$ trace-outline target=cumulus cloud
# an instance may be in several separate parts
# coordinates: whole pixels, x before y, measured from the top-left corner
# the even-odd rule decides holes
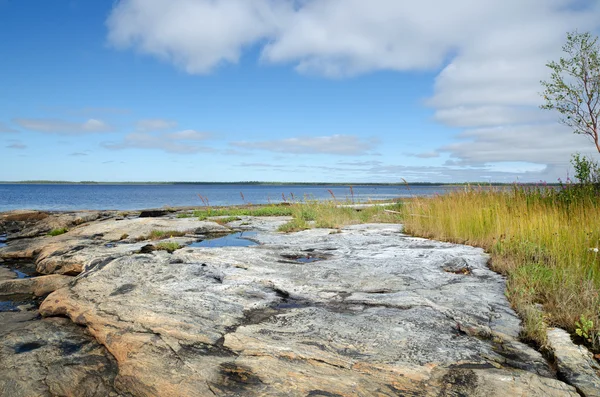
[[[600,2],[575,0],[423,0],[416,2],[392,0],[132,0],[120,0],[114,7],[107,21],[109,42],[119,48],[129,48],[164,59],[191,73],[207,73],[226,63],[237,63],[245,49],[258,49],[261,62],[268,64],[290,64],[299,72],[334,77],[343,77],[383,70],[399,71],[428,70],[437,73],[433,86],[433,93],[425,103],[434,109],[434,119],[444,125],[466,129],[457,138],[457,142],[416,156],[427,158],[442,153],[449,154],[453,162],[464,167],[494,162],[523,162],[545,166],[542,175],[560,171],[572,150],[585,150],[585,143],[569,132],[548,124],[554,116],[536,108],[540,103],[540,81],[548,77],[547,61],[560,57],[566,31],[596,31],[600,26]],[[354,154],[367,152],[356,148],[355,142],[344,142],[340,150],[324,149],[328,142],[294,138],[290,140],[258,142],[238,142],[234,146],[288,153],[317,153]]]
[[[161,131],[172,129],[177,127],[178,123],[175,121],[160,119],[145,119],[143,120],[139,120],[136,125],[136,131],[140,132],[144,132]]]
[[[101,145],[107,149],[115,150],[132,149],[152,149],[164,151],[168,153],[187,154],[192,154],[202,152],[213,152],[215,149],[188,142],[190,141],[198,141],[203,134],[192,130],[186,130],[178,133],[162,134],[156,134],[136,132],[126,135],[121,142],[106,142]]]
[[[275,32],[278,21],[279,10],[288,2],[264,0],[227,0],[223,1],[203,0],[126,0],[117,3],[107,21],[109,42],[119,48],[135,47],[139,51],[173,62],[190,73],[206,73],[219,64],[225,62],[236,63],[240,57],[243,47],[270,36]]]
[[[368,154],[373,147],[373,142],[362,141],[357,136],[351,135],[337,135],[313,137],[297,137],[278,140],[274,140],[255,142],[240,141],[230,143],[234,146],[249,149],[258,149],[273,152],[299,154],[322,154],[345,155],[359,155]]]
[[[520,50],[529,48],[533,54],[547,50],[549,43],[556,44],[556,38],[575,25],[586,29],[596,19],[590,12],[598,11],[598,5],[593,3],[586,6],[574,0],[456,0],[452,2],[433,0],[414,2],[391,0],[308,0],[302,1],[282,0],[120,0],[114,7],[107,21],[109,42],[120,48],[132,48],[171,61],[191,73],[205,73],[225,62],[234,63],[238,61],[243,50],[251,45],[261,45],[262,59],[271,62],[295,63],[298,70],[328,75],[346,75],[378,70],[416,70],[438,68],[451,56],[457,54],[463,64],[472,61],[470,54],[489,55],[495,52],[517,54]],[[500,71],[498,82],[508,73],[516,71],[517,63],[484,63],[477,66],[488,67],[481,72],[490,75]],[[519,69],[520,78],[526,79],[532,68]],[[569,11],[569,5],[579,5],[579,11]],[[450,67],[461,69],[460,64]]]
[[[109,132],[113,130],[111,126],[100,120],[94,119],[89,119],[83,122],[73,122],[57,119],[50,119],[18,118],[12,121],[25,129],[38,132],[58,134],[71,135],[89,133],[94,133]]]

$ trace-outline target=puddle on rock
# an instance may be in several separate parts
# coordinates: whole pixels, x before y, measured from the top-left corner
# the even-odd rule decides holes
[[[33,277],[40,275],[36,271],[35,264],[26,262],[6,263],[5,261],[0,267],[1,269],[6,269],[11,272],[16,274],[17,279],[21,279]]]
[[[16,269],[11,270],[16,274],[18,279],[30,278],[31,276]]]
[[[318,261],[323,260],[323,258],[321,258],[313,256],[308,256],[297,258],[296,261],[300,263],[310,263]]]
[[[16,312],[20,311],[17,306],[18,305],[16,302],[12,301],[0,301],[0,312]]]
[[[286,260],[279,262],[286,263],[290,263],[295,262],[305,264],[311,263],[319,261],[326,260],[332,256],[328,254],[317,253],[311,250],[310,253],[302,254],[281,254],[281,257]]]
[[[37,309],[43,300],[43,297],[36,297],[32,295],[23,293],[17,293],[0,297],[0,312],[16,312],[33,310],[37,310]]]
[[[5,247],[7,244],[7,234],[0,234],[0,248]]]
[[[247,247],[257,245],[259,244],[247,238],[255,236],[257,232],[248,231],[250,232],[240,232],[216,238],[210,238],[197,242],[191,244],[187,247],[207,247],[211,248],[228,247]]]

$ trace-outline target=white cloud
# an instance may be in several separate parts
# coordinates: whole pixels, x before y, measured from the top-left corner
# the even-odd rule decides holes
[[[140,52],[149,54],[171,61],[190,73],[205,73],[221,63],[225,62],[236,63],[244,47],[273,34],[275,30],[279,5],[287,2],[264,0],[227,0],[223,1],[203,0],[125,0],[117,3],[107,21],[109,42],[120,48],[134,47]]]
[[[322,154],[345,155],[359,155],[368,154],[373,147],[373,142],[362,141],[358,137],[351,135],[336,135],[313,137],[298,137],[279,140],[275,140],[255,142],[249,142],[243,141],[230,143],[234,146],[249,149],[258,149],[272,152],[302,154]]]
[[[436,121],[452,127],[483,127],[513,124],[525,124],[533,122],[548,121],[552,121],[555,116],[548,112],[542,112],[537,108],[529,106],[459,106],[457,107],[441,109],[436,112],[434,117]]]
[[[585,136],[575,135],[567,128],[556,123],[550,124],[508,126],[468,130],[459,135],[460,142],[447,145],[438,150],[442,152],[448,152],[453,161],[449,164],[466,166],[476,164],[480,165],[498,162],[524,162],[548,165],[559,165],[564,167],[568,165],[571,154],[576,152],[589,153],[592,146]]]
[[[244,48],[253,45],[262,46],[262,58],[269,62],[293,62],[299,70],[327,75],[346,75],[378,70],[416,70],[438,68],[450,55],[457,54],[465,63],[470,61],[469,53],[486,56],[481,65],[486,73],[500,72],[500,78],[520,66],[508,59],[506,63],[484,65],[488,55],[509,53],[513,55],[532,54],[534,58],[541,51],[545,51],[568,29],[578,26],[587,29],[596,18],[593,13],[598,11],[598,5],[592,2],[578,11],[568,11],[569,5],[577,4],[577,0],[456,0],[451,2],[439,0],[424,0],[417,2],[390,0],[303,0],[120,0],[114,7],[107,21],[109,42],[120,48],[132,48],[171,61],[191,73],[206,73],[223,63],[237,63]],[[525,80],[531,68],[519,69],[519,74]]]
[[[57,119],[33,119],[17,118],[12,121],[24,128],[28,130],[39,132],[49,133],[70,135],[88,133],[92,133],[109,132],[113,130],[111,126],[100,120],[94,119],[89,119],[83,122],[73,122]]]
[[[208,147],[200,146],[196,144],[192,144],[185,141],[198,140],[196,135],[191,133],[201,134],[191,130],[186,130],[182,136],[184,137],[174,138],[172,137],[178,133],[170,134],[162,134],[156,135],[148,133],[141,133],[137,132],[126,135],[122,142],[106,142],[101,145],[110,150],[134,149],[150,149],[161,150],[169,153],[186,154],[192,154],[202,152],[212,152],[215,150]],[[196,136],[196,139],[186,138],[186,136]]]
[[[410,153],[405,154],[410,157],[414,157],[426,159],[431,158],[436,158],[440,156],[441,155],[437,152],[435,151],[432,151],[428,152],[418,153],[414,154]]]
[[[140,120],[136,123],[136,131],[140,132],[144,132],[161,131],[172,129],[177,127],[178,123],[175,121],[160,119],[146,119]]]
[[[444,152],[450,155],[453,163],[466,167],[485,164],[489,175],[494,175],[491,163],[524,163],[545,165],[543,172],[536,166],[510,168],[524,171],[522,175],[553,175],[562,172],[570,154],[576,150],[587,150],[586,142],[551,122],[554,116],[539,109],[541,88],[539,81],[548,77],[547,61],[559,58],[566,32],[575,29],[596,31],[600,26],[600,1],[566,0],[422,0],[417,2],[383,0],[121,0],[114,8],[107,22],[109,42],[120,48],[131,48],[171,62],[190,73],[207,73],[226,63],[237,63],[245,48],[258,48],[261,62],[293,65],[299,72],[339,77],[384,70],[400,71],[421,70],[439,71],[434,83],[432,96],[425,103],[435,110],[434,120],[451,127],[470,128],[457,137],[457,142],[417,156],[427,158]],[[339,148],[322,137],[259,142],[238,142],[234,146],[288,153],[362,154],[370,150],[356,138],[339,138]]]
[[[193,130],[190,129],[166,134],[165,135],[166,138],[174,140],[179,140],[196,141],[209,139],[211,135],[208,133],[200,132]]]

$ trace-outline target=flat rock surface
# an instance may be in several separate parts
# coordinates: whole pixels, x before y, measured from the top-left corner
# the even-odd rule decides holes
[[[112,259],[137,252],[149,242],[139,242],[147,239],[153,231],[174,232],[188,234],[193,237],[184,242],[189,243],[206,234],[230,232],[230,228],[209,221],[199,221],[195,218],[106,218],[110,215],[97,212],[86,212],[40,217],[41,213],[20,211],[15,213],[6,213],[5,218],[29,216],[33,223],[27,225],[24,232],[19,232],[8,235],[12,239],[8,245],[0,248],[0,258],[4,260],[35,260],[38,273],[75,275],[81,273],[85,268],[98,262]],[[63,227],[70,227],[66,233],[56,236],[48,236],[46,232],[59,225]]]
[[[13,397],[62,396],[103,397],[122,395],[114,389],[114,380],[117,374],[118,368],[115,359],[82,328],[63,318],[53,318],[35,322],[31,312],[23,313],[0,313],[0,356],[0,395]]]
[[[101,252],[84,245],[79,251],[89,259],[78,277],[46,298],[39,310],[44,317],[65,316],[86,329],[114,357],[118,372],[114,372],[109,361],[103,361],[99,368],[106,393],[124,393],[141,396],[578,396],[574,388],[558,380],[540,354],[517,340],[520,322],[504,297],[504,279],[487,268],[487,257],[481,249],[403,236],[400,225],[361,225],[344,228],[341,233],[323,228],[285,235],[274,231],[283,219],[244,218],[245,226],[259,231],[252,239],[262,244],[254,247],[184,248],[169,254],[165,252],[135,253],[93,260]],[[125,230],[136,231],[153,218],[139,218],[129,229],[115,226],[119,221],[110,220],[79,226],[63,236],[64,242],[98,238],[104,243]],[[210,226],[198,225],[196,220],[160,219],[166,229],[202,232]],[[0,380],[5,374],[0,366]]]

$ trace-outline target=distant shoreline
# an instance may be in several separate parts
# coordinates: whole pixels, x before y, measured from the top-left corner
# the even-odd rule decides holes
[[[149,181],[143,182],[122,182],[72,181],[47,181],[43,180],[37,181],[0,181],[0,185],[16,184],[25,185],[254,185],[258,186],[263,185],[267,186],[271,185],[280,186],[466,186],[470,185],[479,186],[508,186],[515,185],[515,182],[511,183],[495,182],[469,182],[453,183],[431,182],[403,182],[379,183],[357,182],[266,182],[250,181],[244,182],[240,181],[236,182],[180,182],[176,181],[166,182],[153,182]],[[520,185],[535,186],[541,183],[527,182],[525,183],[516,183]],[[547,183],[546,186],[560,186],[560,183]]]

